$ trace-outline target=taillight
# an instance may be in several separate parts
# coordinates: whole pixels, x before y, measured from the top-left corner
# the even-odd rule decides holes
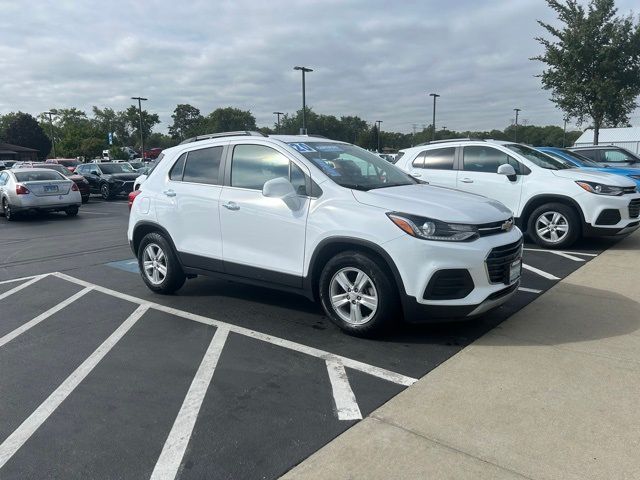
[[[76,183],[73,183],[71,187],[71,190],[74,191],[79,191],[79,189]]]
[[[140,190],[136,190],[131,192],[128,194],[128,204],[129,210],[131,210],[134,200],[141,192]]]
[[[31,192],[24,186],[19,184],[17,185],[16,186],[16,194],[20,195],[23,194],[28,194]]]

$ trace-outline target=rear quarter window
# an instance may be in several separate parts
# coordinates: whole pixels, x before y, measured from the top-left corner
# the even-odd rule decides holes
[[[19,182],[42,181],[57,180],[63,180],[65,179],[62,175],[55,171],[51,170],[52,171],[40,171],[18,172],[15,173],[16,180]]]

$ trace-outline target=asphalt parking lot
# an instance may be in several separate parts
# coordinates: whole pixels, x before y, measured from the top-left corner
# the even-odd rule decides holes
[[[402,326],[380,340],[362,339],[345,336],[323,315],[320,307],[301,297],[267,289],[204,278],[191,279],[176,296],[153,296],[140,279],[126,240],[127,201],[104,202],[93,198],[74,219],[54,214],[9,223],[0,218],[0,468],[1,479],[52,478],[276,478],[505,319],[611,245],[613,240],[584,241],[567,252],[550,252],[526,245],[521,289],[510,303],[477,320],[433,326]]]

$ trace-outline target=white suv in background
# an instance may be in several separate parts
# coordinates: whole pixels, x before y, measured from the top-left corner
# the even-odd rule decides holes
[[[210,275],[298,293],[320,301],[331,321],[352,334],[369,334],[404,316],[408,321],[434,321],[438,319],[475,316],[506,302],[517,291],[521,270],[522,234],[514,225],[510,211],[498,202],[486,198],[423,184],[373,153],[347,143],[309,136],[265,136],[250,131],[196,137],[164,151],[164,156],[140,188],[132,206],[127,237],[139,262],[142,279],[153,292],[173,293],[194,275]]]
[[[510,142],[489,140],[458,139],[432,142],[401,151],[396,165],[413,176],[434,185],[439,185],[485,196],[500,201],[514,212],[517,223],[538,245],[549,248],[566,248],[582,236],[611,236],[629,234],[640,226],[640,196],[633,181],[622,176],[579,169],[527,146]]]

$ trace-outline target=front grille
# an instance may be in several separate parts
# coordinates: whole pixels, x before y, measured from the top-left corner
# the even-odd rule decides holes
[[[474,288],[474,283],[467,269],[449,269],[447,270],[439,270],[433,275],[423,294],[423,298],[427,300],[443,300],[458,299],[466,297]]]
[[[596,220],[596,224],[603,225],[614,225],[620,222],[621,218],[619,210],[615,209],[604,209],[601,213]]]
[[[483,224],[477,226],[478,232],[481,237],[503,233],[512,229],[515,224],[512,216],[510,219],[501,221]],[[509,223],[512,226],[508,227]]]
[[[629,204],[629,214],[630,218],[638,218],[640,215],[640,199],[633,199]]]
[[[511,263],[522,256],[522,238],[519,241],[492,249],[486,260],[487,271],[491,283],[503,283],[507,284],[509,281],[509,274]]]

